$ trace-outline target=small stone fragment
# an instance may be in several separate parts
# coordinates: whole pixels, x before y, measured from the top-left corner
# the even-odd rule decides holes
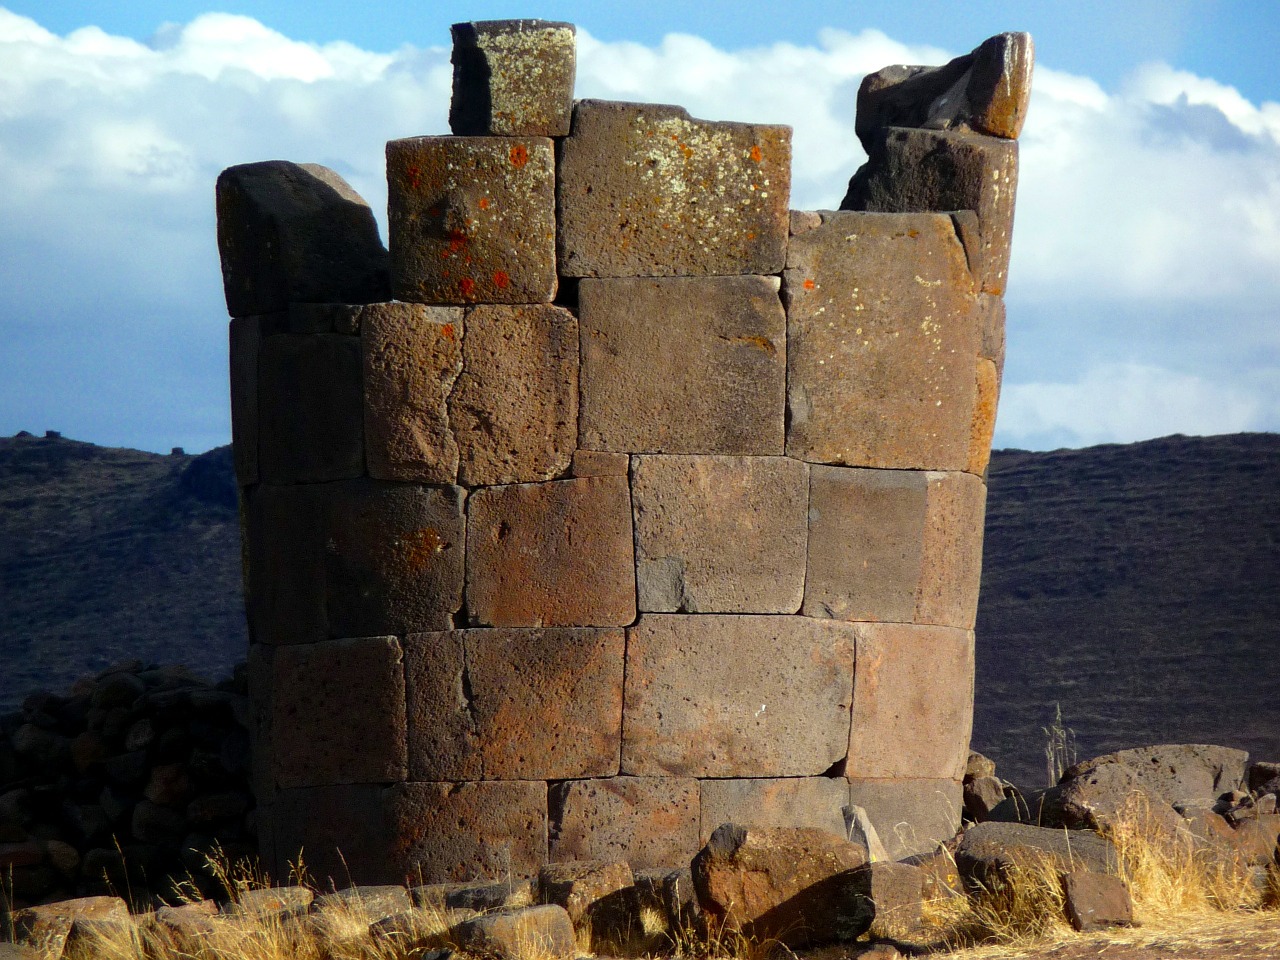
[[[900,860],[906,857],[931,853],[953,838],[961,824],[962,799],[960,782],[955,780],[906,778],[894,779],[865,779],[850,777],[849,782],[851,804],[864,810],[886,851],[888,860]]]
[[[1062,879],[1065,911],[1068,919],[1074,929],[1081,932],[1090,932],[1115,926],[1130,926],[1133,921],[1132,902],[1127,887],[1119,878],[1085,870],[1075,870],[1063,874]]]
[[[525,19],[457,23],[452,26],[453,93],[449,114],[450,130],[458,136],[526,136],[557,137],[569,134],[576,70],[575,27],[570,23]]]
[[[500,960],[522,960],[532,956],[553,958],[574,956],[578,953],[572,922],[563,907],[549,904],[483,914],[459,925],[456,930],[460,945],[470,953],[496,957]]]
[[[867,931],[872,939],[909,940],[919,937],[923,926],[923,897],[924,873],[919,867],[905,863],[881,862],[864,864],[853,872],[853,883],[858,899],[858,909],[862,917],[858,925],[866,924]]]
[[[564,907],[575,927],[585,926],[598,931],[624,926],[634,909],[633,885],[634,877],[630,866],[626,862],[598,860],[575,860],[549,864],[541,868],[537,876],[540,901]]]

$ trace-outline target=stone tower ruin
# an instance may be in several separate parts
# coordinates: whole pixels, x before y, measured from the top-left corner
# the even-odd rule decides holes
[[[260,846],[279,876],[301,851],[312,874],[362,883],[528,876],[546,862],[606,857],[645,867],[685,864],[719,824],[815,826],[841,834],[861,806],[895,858],[926,850],[956,832],[971,723],[974,637],[988,460],[999,383],[1019,132],[1030,92],[1031,46],[1025,34],[1002,34],[942,68],[892,67],[867,77],[859,93],[856,130],[869,155],[838,211],[789,211],[790,128],[697,120],[676,106],[574,99],[574,27],[529,19],[455,25],[452,136],[413,137],[388,143],[389,244],[384,250],[369,206],[332,170],[278,161],[231,167],[217,181],[218,234],[229,314],[234,445],[242,508]]]

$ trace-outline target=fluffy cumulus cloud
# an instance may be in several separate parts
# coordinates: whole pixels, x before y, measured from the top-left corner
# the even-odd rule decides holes
[[[225,324],[214,236],[212,185],[221,168],[271,157],[323,163],[345,176],[385,221],[384,141],[396,137],[445,132],[451,73],[447,46],[376,53],[341,43],[319,45],[292,40],[247,17],[213,13],[161,29],[145,44],[89,27],[61,37],[0,7],[0,250],[0,314],[8,348],[0,354],[0,433],[52,427],[85,439],[160,449],[179,443],[196,450],[226,441]],[[1040,68],[1023,153],[1012,281],[1006,395],[996,441],[1004,445],[1073,445],[1158,435],[1280,428],[1280,338],[1272,307],[1280,298],[1280,104],[1252,104],[1229,87],[1155,63],[1134,73],[1122,89],[1106,92],[1090,80]],[[729,53],[697,37],[673,34],[654,47],[579,37],[578,96],[679,103],[701,118],[791,123],[794,127],[793,206],[834,207],[861,158],[852,123],[857,86],[865,72],[893,62],[940,62],[957,52],[905,46],[876,31],[821,30],[807,47],[786,44]]]

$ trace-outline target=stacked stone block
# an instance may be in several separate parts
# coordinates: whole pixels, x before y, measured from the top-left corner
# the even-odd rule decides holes
[[[300,853],[315,874],[364,883],[531,875],[549,861],[626,858],[637,868],[684,864],[722,822],[846,831],[853,805],[863,806],[896,857],[928,849],[958,827],[972,710],[973,641],[989,448],[1003,346],[1003,284],[1012,214],[1016,127],[1025,108],[1030,50],[1019,35],[997,38],[943,69],[894,68],[868,78],[859,99],[859,131],[870,152],[843,212],[789,212],[790,129],[699,120],[669,106],[572,100],[573,27],[539,20],[456,25],[452,137],[415,137],[388,143],[389,251],[381,248],[370,212],[332,172],[280,162],[229,168],[218,180],[219,234],[231,321],[233,427],[243,510],[262,850],[279,874]]]

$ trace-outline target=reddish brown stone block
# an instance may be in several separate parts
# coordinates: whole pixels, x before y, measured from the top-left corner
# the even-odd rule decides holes
[[[579,449],[574,452],[570,471],[573,477],[580,478],[606,476],[629,476],[630,456],[624,453],[614,453]]]
[[[865,811],[891,860],[933,852],[942,843],[953,838],[959,829],[963,807],[961,781],[911,778],[901,779],[871,779],[849,778],[850,802]]]
[[[722,779],[701,781],[701,822],[699,843],[706,843],[714,831],[725,822],[751,828],[796,827],[816,828],[846,839],[845,810],[849,801],[848,783],[842,778],[801,777],[774,779]]]
[[[454,75],[449,120],[452,133],[463,136],[528,136],[557,137],[569,134],[576,71],[575,28],[571,23],[526,19],[458,23],[452,26]]]
[[[999,373],[995,362],[982,358],[978,358],[975,371],[975,403],[970,435],[970,446],[966,472],[984,477],[989,462],[995,425],[999,391]]]
[[[467,579],[468,616],[473,624],[499,626],[622,626],[635,619],[634,556],[629,489],[624,477],[594,478],[492,487],[475,491],[468,500]]]
[[[641,776],[754,777],[809,776],[823,773],[846,754],[853,663],[855,627],[840,622],[783,616],[690,616],[646,614],[628,633],[625,716],[622,762],[623,773]]]
[[[550,794],[551,823],[550,858],[554,861],[589,860],[623,860],[634,868],[661,867],[687,862],[699,848],[699,781],[689,778],[620,776],[604,779],[570,781],[552,786]]]
[[[229,331],[230,399],[234,466],[238,485],[243,487],[256,483],[259,478],[258,455],[259,430],[258,395],[258,363],[261,338],[258,318],[242,318],[231,320]]]
[[[579,284],[579,318],[581,337],[581,445],[593,450],[682,454],[773,455],[782,453],[786,386],[786,321],[779,298],[776,277],[751,277],[585,280]]]
[[[975,623],[980,583],[986,495],[986,487],[980,478],[968,473],[930,473],[926,474],[928,486],[928,506],[923,537],[921,573],[913,622],[972,629]]]
[[[406,301],[449,304],[550,302],[555,296],[557,282],[555,248],[556,225],[554,211],[555,173],[551,140],[540,138],[468,137],[415,137],[387,143],[391,275],[393,298]]]
[[[481,780],[484,776],[477,719],[473,710],[474,694],[467,671],[464,630],[413,634],[404,637],[406,694],[408,777],[412,781]]]
[[[564,276],[589,277],[776,274],[783,263],[787,236],[790,177],[790,127],[698,121],[676,106],[585,100],[575,104],[571,136],[562,143],[557,193],[560,269]]]

